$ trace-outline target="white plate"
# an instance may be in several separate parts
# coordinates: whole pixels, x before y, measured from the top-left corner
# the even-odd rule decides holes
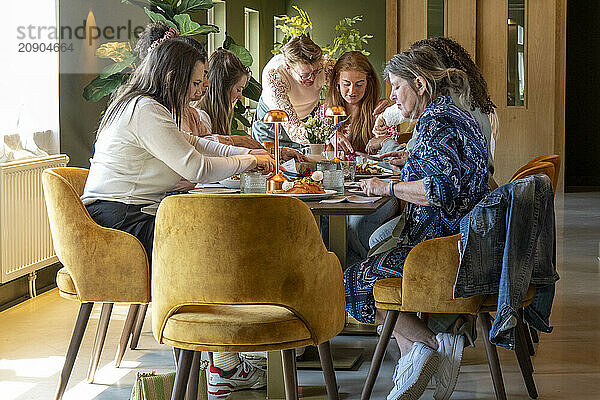
[[[296,194],[276,193],[276,195],[281,195],[294,197],[303,200],[318,200],[330,197],[333,195],[337,194],[337,191],[333,190],[325,190],[325,193],[312,193]]]
[[[227,188],[232,189],[240,189],[240,179],[233,179],[229,178],[219,182],[219,183]]]
[[[358,188],[353,188],[355,189],[348,189],[348,192],[358,194],[366,195],[366,193],[362,190]]]
[[[194,193],[213,194],[225,194],[238,193],[239,189],[224,188],[212,187],[208,187],[206,188],[198,188],[190,190],[188,193]]]

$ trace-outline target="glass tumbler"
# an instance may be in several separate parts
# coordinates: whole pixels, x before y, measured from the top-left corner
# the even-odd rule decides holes
[[[339,194],[344,194],[344,171],[341,162],[327,161],[329,162],[321,162],[317,163],[317,170],[323,172],[323,188],[329,190],[335,190]]]
[[[243,172],[240,176],[240,189],[241,193],[250,194],[265,194],[267,186],[267,176],[259,172]]]
[[[357,162],[353,160],[348,160],[350,161],[341,161],[341,162],[343,169],[344,181],[351,182],[353,182],[355,179],[356,168]]]

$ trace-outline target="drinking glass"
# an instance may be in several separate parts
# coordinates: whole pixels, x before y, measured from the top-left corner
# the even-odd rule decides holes
[[[355,179],[356,168],[357,162],[353,160],[350,160],[346,161],[341,161],[341,162],[343,169],[344,181],[353,182]]]
[[[344,193],[344,171],[341,162],[335,162],[330,161],[326,162],[321,162],[317,163],[317,170],[323,172],[323,189],[335,190],[337,193],[342,194]]]
[[[241,193],[250,194],[265,194],[267,185],[267,176],[259,172],[243,172],[240,176],[240,189]]]

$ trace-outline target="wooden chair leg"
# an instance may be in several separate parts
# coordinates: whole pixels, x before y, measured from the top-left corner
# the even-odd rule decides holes
[[[132,337],[130,344],[130,349],[135,350],[137,347],[141,333],[141,332],[145,318],[147,312],[148,304],[141,304],[137,313],[134,329],[133,328]]]
[[[536,399],[538,395],[533,376],[533,367],[527,348],[525,333],[526,335],[524,324],[519,319],[515,328],[515,352],[528,393],[531,398]]]
[[[322,368],[328,396],[328,400],[339,400],[339,396],[335,372],[333,365],[333,363],[330,346],[330,342],[326,341],[318,345],[318,350]]]
[[[191,365],[193,360],[194,351],[181,349],[176,374],[175,382],[172,394],[171,400],[184,400],[186,390],[189,378]]]
[[[539,343],[539,336],[538,331],[531,327],[529,327],[529,329],[532,341],[534,342],[532,343]]]
[[[180,353],[180,349],[173,347],[173,353],[174,359],[175,367],[176,369],[178,364]]]
[[[284,382],[285,386],[286,400],[298,400],[298,393],[297,376],[295,354],[295,349],[290,349],[286,350],[282,350],[283,369],[284,375]]]
[[[115,365],[117,368],[121,366],[120,365],[129,341],[137,313],[141,304],[131,304],[126,319],[120,339],[115,360]]]
[[[529,326],[525,323],[523,321],[523,328],[524,326],[523,332],[526,343],[527,349],[530,356],[534,356],[535,355],[535,351],[531,334]]]
[[[481,321],[482,333],[482,338],[484,342],[488,359],[488,363],[492,377],[495,392],[497,400],[506,400],[506,393],[497,352],[496,346],[489,341],[489,335],[491,327],[491,318],[490,314],[486,312],[487,313],[480,313],[479,317]]]
[[[189,379],[187,384],[186,397],[185,395],[186,400],[197,400],[198,398],[199,376],[200,372],[201,356],[201,351],[194,351],[190,370]]]
[[[375,350],[371,364],[361,396],[361,400],[368,400],[370,397],[388,344],[394,327],[399,315],[399,311],[395,310],[387,310],[382,332]]]
[[[87,377],[88,384],[93,382],[99,362],[103,348],[110,318],[114,303],[103,303],[99,322],[93,348],[92,356],[89,367]]]
[[[74,329],[68,349],[65,361],[59,380],[57,390],[55,396],[55,400],[61,400],[65,391],[69,379],[72,371],[75,360],[77,356],[86,327],[94,304],[90,302],[81,304]]]

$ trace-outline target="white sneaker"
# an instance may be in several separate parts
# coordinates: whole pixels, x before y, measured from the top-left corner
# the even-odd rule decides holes
[[[227,397],[234,391],[245,389],[258,389],[266,386],[266,372],[252,365],[244,359],[238,366],[228,371],[224,371],[217,367],[211,365],[208,384],[208,393],[212,398]]]
[[[448,400],[450,397],[457,383],[464,345],[464,336],[448,333],[439,333],[435,336],[438,342],[438,353],[441,355],[440,364],[434,379],[436,387],[433,396],[435,400]]]
[[[425,390],[428,383],[437,370],[440,360],[440,354],[424,344],[419,342],[415,342],[412,347],[410,352],[404,356],[400,358],[394,372],[394,387],[388,395],[386,400],[418,400]]]

